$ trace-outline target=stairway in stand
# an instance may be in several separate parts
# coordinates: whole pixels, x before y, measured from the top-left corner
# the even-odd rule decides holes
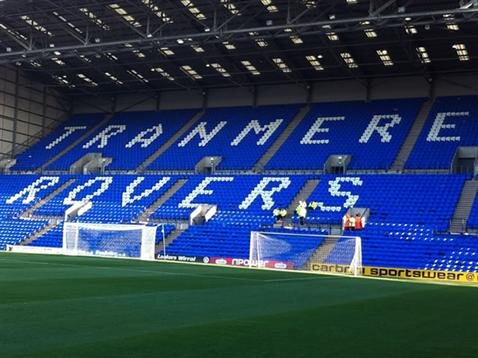
[[[450,223],[449,231],[453,233],[459,233],[466,232],[466,224],[470,215],[478,190],[478,180],[469,180],[465,182],[465,183]]]
[[[253,172],[262,172],[267,164],[277,152],[280,148],[283,145],[290,135],[297,127],[309,111],[311,105],[306,105],[299,110],[299,111],[289,124],[276,140],[268,149],[264,154],[258,161],[253,168]]]

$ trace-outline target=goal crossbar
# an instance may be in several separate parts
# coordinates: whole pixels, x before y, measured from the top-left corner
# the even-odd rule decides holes
[[[107,224],[72,222],[65,222],[63,229],[63,253],[67,255],[98,256],[104,257],[135,258],[145,260],[154,260],[155,256],[156,226],[129,224]]]
[[[328,235],[308,233],[262,231],[252,231],[250,236],[249,267],[287,269],[291,270],[306,271],[331,272],[359,276],[362,272],[362,253],[361,238],[357,236]]]

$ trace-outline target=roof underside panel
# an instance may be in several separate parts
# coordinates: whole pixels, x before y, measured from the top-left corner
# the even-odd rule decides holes
[[[161,91],[179,89],[197,89],[282,83],[296,83],[305,87],[309,82],[338,79],[353,79],[364,81],[368,78],[387,76],[422,75],[429,78],[438,73],[474,72],[478,70],[478,0],[464,0],[459,7],[459,1],[430,0],[319,0],[109,0],[0,0],[0,64],[13,64],[50,86],[63,88],[71,94],[126,93],[133,91]]]

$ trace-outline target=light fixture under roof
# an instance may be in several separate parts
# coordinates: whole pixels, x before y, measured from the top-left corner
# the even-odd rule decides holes
[[[62,60],[56,57],[52,57],[54,58],[51,58],[51,62],[52,61],[59,65],[64,66],[66,63]]]
[[[425,47],[421,46],[417,47],[416,48],[417,54],[421,62],[425,64],[431,63],[431,60],[427,51]]]
[[[61,21],[69,27],[79,34],[81,34],[84,32],[79,28],[77,27],[72,23],[65,17],[57,12],[58,11],[53,11],[52,14]]]
[[[224,77],[231,77],[230,73],[223,67],[222,66],[221,64],[217,63],[210,63],[209,66],[213,68],[218,72]]]
[[[370,21],[362,21],[361,20],[360,25],[364,27],[364,32],[368,39],[369,38],[375,38],[378,36],[376,32],[372,26],[371,28],[371,24]]]
[[[407,34],[412,35],[414,35],[418,33],[418,31],[416,27],[412,25],[405,25],[404,27]]]
[[[54,80],[61,85],[63,85],[67,86],[71,88],[74,88],[77,87],[68,80],[66,75],[61,75],[63,76],[53,74],[51,75]]]
[[[41,63],[39,63],[39,62],[35,60],[31,60],[30,63],[33,67],[37,68],[42,67]]]
[[[358,66],[351,54],[348,52],[343,52],[339,54],[341,56],[343,60],[350,69],[354,69],[359,67]]]
[[[82,73],[78,73],[77,76],[78,77],[89,84],[89,85],[94,87],[98,86],[98,83],[97,83],[90,78],[84,74]]]
[[[369,29],[364,29],[364,31],[365,35],[369,38],[376,38],[378,36],[375,30],[371,28],[367,28]]]
[[[220,0],[220,2],[231,14],[240,16],[241,14],[241,13],[232,0]]]
[[[260,75],[260,73],[257,69],[251,62],[247,60],[244,60],[240,63],[253,75]]]
[[[320,55],[317,56],[313,55],[309,55],[305,57],[310,64],[316,71],[320,71],[324,70],[324,68],[320,61],[318,60],[323,57]]]
[[[318,0],[302,0],[302,2],[305,6],[305,7],[309,9],[314,8],[316,8],[318,4]]]
[[[142,82],[147,83],[150,81],[147,79],[141,74],[135,70],[133,69],[128,69],[127,72],[128,73],[132,76],[136,78],[137,79]]]
[[[272,59],[274,63],[281,71],[285,73],[289,73],[292,72],[291,70],[283,60],[282,58],[274,58]]]
[[[163,11],[160,8],[154,0],[141,0],[142,3],[152,12],[158,17],[165,23],[173,23],[173,20]],[[156,0],[158,3],[159,1],[160,0]]]
[[[171,81],[174,81],[174,78],[167,72],[162,68],[160,67],[155,67],[150,69],[152,70],[150,71],[160,73],[161,75],[162,76],[166,78]]]
[[[297,45],[301,44],[303,43],[303,39],[297,34],[296,34],[292,28],[288,27],[286,28],[284,28],[284,32],[290,34],[289,37],[292,42]]]
[[[337,36],[336,32],[327,32],[326,34],[329,40],[332,41],[338,41],[339,39],[338,34]]]
[[[179,67],[186,75],[194,80],[198,80],[203,78],[202,77],[201,75],[197,73],[198,72],[191,67],[192,66],[187,65],[183,65]]]
[[[195,44],[192,44],[190,45],[193,50],[197,53],[203,53],[205,52],[204,48],[200,46]]]
[[[452,23],[448,23],[446,26],[447,29],[453,31],[458,31],[460,29],[458,24]]]
[[[376,52],[380,59],[384,65],[385,66],[390,67],[388,66],[393,66],[394,64],[387,50],[385,49],[378,49],[380,50],[376,50]]]
[[[257,32],[249,32],[248,34],[252,37],[254,38],[255,43],[261,47],[266,47],[268,46],[268,42],[264,40],[264,39],[260,37],[255,37],[259,35],[259,33]]]
[[[38,31],[47,35],[51,37],[54,36],[52,32],[48,31],[45,27],[41,25],[36,21],[29,16],[27,15],[23,15],[19,17],[24,21],[31,27]]]
[[[173,56],[175,54],[174,51],[167,47],[161,47],[159,50],[163,55],[168,56]]]
[[[105,57],[111,61],[117,61],[118,59],[118,58],[115,54],[108,52],[107,52],[103,54]]]
[[[116,3],[112,3],[114,4],[109,4],[108,7],[114,11],[133,27],[138,28],[142,26],[137,20],[122,7],[118,4]]]
[[[142,51],[135,49],[137,50],[133,50],[132,53],[137,57],[141,59],[145,58],[146,56]]]
[[[123,82],[120,80],[115,76],[109,73],[110,72],[105,72],[105,75],[112,81],[119,85],[123,85]]]
[[[207,18],[206,17],[196,6],[193,2],[192,0],[180,0],[181,2],[188,10],[197,20],[204,20]]]
[[[274,5],[272,0],[260,0],[262,4],[266,7],[267,11],[271,13],[274,13],[279,11],[278,7],[275,4]]]
[[[455,49],[456,52],[460,61],[469,61],[470,59],[466,45],[462,43],[458,44],[456,44],[452,45],[452,48]]]
[[[88,19],[96,25],[104,30],[109,31],[110,29],[110,27],[103,22],[99,17],[88,8],[86,7],[81,7],[83,8],[79,8],[79,11],[85,15]]]
[[[292,35],[289,37],[292,42],[297,45],[302,44],[303,42],[302,38],[300,36],[296,35]]]
[[[80,54],[79,57],[81,60],[87,63],[91,63],[92,62],[91,59],[82,54]]]
[[[18,38],[24,41],[27,41],[28,39],[26,36],[11,28],[2,23],[0,23],[0,29],[1,29],[5,31],[9,34],[15,38]],[[8,50],[7,52],[9,52]]]
[[[442,14],[443,18],[445,21],[446,28],[451,31],[457,31],[460,29],[458,24],[455,22],[455,18],[453,14]]]
[[[226,41],[222,42],[222,43],[226,49],[231,50],[235,50],[236,48],[236,46],[232,43],[228,41]]]

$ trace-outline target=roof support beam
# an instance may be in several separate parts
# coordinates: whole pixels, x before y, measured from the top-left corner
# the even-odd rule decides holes
[[[261,34],[288,28],[296,29],[311,28],[317,28],[316,33],[326,32],[321,28],[325,25],[335,26],[344,25],[353,25],[364,21],[391,20],[397,20],[402,21],[407,17],[424,17],[430,20],[421,20],[419,24],[428,23],[436,23],[442,21],[435,18],[447,13],[456,15],[461,14],[470,14],[478,12],[478,8],[471,8],[469,9],[453,9],[429,12],[407,13],[394,14],[381,16],[370,16],[346,19],[326,20],[302,23],[286,24],[245,28],[232,29],[215,32],[199,32],[147,38],[143,37],[128,40],[128,42],[134,45],[140,45],[153,47],[159,42],[163,43],[167,41],[175,42],[178,39],[189,38],[196,39],[206,39],[216,35],[220,38],[229,36],[246,35],[250,32],[257,32]],[[0,63],[28,60],[52,55],[54,51],[61,51],[62,53],[70,51],[75,51],[75,53],[82,53],[90,50],[107,51],[115,52],[118,48],[122,48],[124,44],[124,40],[99,43],[90,43],[80,48],[71,45],[67,46],[59,46],[55,48],[40,48],[0,54]],[[399,26],[393,23],[389,26]],[[386,27],[390,25],[385,24],[381,27]],[[460,21],[456,17],[455,22]]]
[[[329,81],[350,80],[350,76],[345,76],[341,75],[335,76],[318,76],[309,78],[308,83],[312,84]],[[405,71],[399,74],[401,75],[393,74],[374,74],[368,75],[369,80],[370,79],[391,78],[407,76],[419,76],[422,74],[415,71]],[[476,70],[469,70],[458,69],[454,70],[437,70],[433,72],[433,76],[449,74],[476,74]],[[123,94],[131,94],[130,91],[123,89],[117,89],[112,91],[104,90],[100,92],[102,95]],[[283,84],[290,84],[290,81],[264,81],[260,84],[264,86]],[[229,87],[223,84],[214,85],[208,86],[208,89],[219,89]],[[177,91],[177,87],[165,87],[167,86],[161,88],[160,92],[169,91]],[[147,89],[138,89],[135,93],[150,93],[151,91]],[[69,95],[73,97],[80,96],[82,94],[73,92]],[[250,82],[244,85],[252,87],[258,83]],[[65,86],[57,85],[51,85],[50,88],[62,88]]]
[[[396,0],[390,0],[385,3],[377,9],[375,11],[374,8],[374,0],[370,0],[370,5],[369,12],[370,16],[377,16],[379,15],[388,8],[393,5],[396,4]]]
[[[32,47],[28,44],[26,43],[15,35],[7,30],[4,29],[0,27],[0,31],[4,32],[8,36],[18,44],[26,50],[28,51],[32,50]]]

